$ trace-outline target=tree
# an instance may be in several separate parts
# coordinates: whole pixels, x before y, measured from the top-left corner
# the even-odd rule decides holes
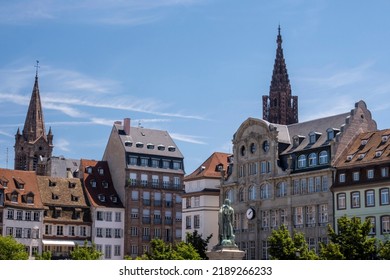
[[[313,250],[309,250],[303,234],[301,233],[293,232],[293,236],[291,236],[289,231],[285,225],[282,225],[278,230],[274,230],[268,240],[270,243],[270,247],[269,251],[272,259],[277,260],[309,260],[318,259],[318,257]]]
[[[26,252],[25,245],[22,244],[18,242],[11,236],[0,236],[0,260],[27,260],[29,257],[28,253]]]
[[[361,222],[360,218],[355,217],[349,218],[344,216],[337,220],[337,233],[329,224],[328,229],[328,235],[330,239],[330,243],[321,247],[320,254],[321,258],[326,259],[336,259],[359,260],[367,260],[376,258],[377,251],[376,247],[377,239],[369,236],[369,234],[371,227],[371,223],[368,219],[363,222]]]
[[[52,255],[51,251],[45,251],[44,253],[43,251],[41,255],[37,254],[35,254],[35,260],[51,260]]]
[[[72,260],[97,260],[101,258],[102,254],[102,253],[97,250],[96,249],[95,244],[90,245],[89,247],[87,241],[85,241],[83,246],[78,246],[80,245],[76,244],[75,248],[70,254]]]
[[[197,230],[195,230],[192,234],[188,233],[186,235],[186,243],[188,243],[192,245],[198,253],[202,260],[207,260],[208,258],[206,254],[208,244],[213,235],[211,234],[205,239],[202,238],[202,234],[199,234]]]
[[[386,260],[390,260],[390,239],[388,239],[383,243],[384,242],[379,242],[378,257],[379,259]]]
[[[201,259],[198,253],[193,246],[182,241],[176,244],[166,244],[163,240],[159,239],[153,239],[150,243],[151,247],[150,252],[146,252],[140,257],[135,258],[141,260],[199,260]]]

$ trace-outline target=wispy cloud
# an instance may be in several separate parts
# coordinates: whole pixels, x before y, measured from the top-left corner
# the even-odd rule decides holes
[[[123,1],[101,0],[59,0],[55,1],[45,0],[38,1],[18,0],[3,3],[0,12],[0,22],[10,24],[21,24],[38,21],[48,21],[69,22],[70,15],[73,22],[86,23],[99,23],[115,25],[138,25],[153,22],[161,18],[160,14],[150,13],[163,9],[186,5],[192,5],[205,0],[150,0],[146,1],[132,0]]]
[[[123,90],[120,82],[108,79],[96,78],[74,71],[58,69],[54,69],[50,66],[46,66],[45,73],[39,76],[45,80],[45,90],[43,94],[41,89],[41,100],[45,108],[59,111],[69,116],[77,118],[84,117],[94,117],[85,112],[82,107],[101,108],[150,114],[156,116],[204,120],[206,119],[201,116],[187,114],[183,114],[179,112],[164,112],[170,105],[156,99],[143,97],[141,98],[130,95]],[[21,105],[27,105],[29,101],[32,87],[31,74],[31,67],[18,66],[15,70],[6,71],[0,68],[0,73],[4,74],[0,77],[0,101],[6,102],[10,102]],[[26,72],[30,74],[28,88],[11,88],[9,85],[19,77],[24,85],[27,76]],[[28,91],[29,95],[20,94],[20,91]]]
[[[0,135],[6,136],[12,138],[14,138],[14,135],[12,135],[7,132],[0,130]]]
[[[170,136],[175,140],[191,143],[196,144],[206,145],[207,143],[203,142],[205,141],[198,140],[203,137],[188,135],[187,135],[175,133],[170,133]]]
[[[70,143],[68,140],[62,138],[57,140],[56,140],[54,144],[55,144],[56,149],[58,149],[65,152],[70,152],[70,147],[69,149]]]

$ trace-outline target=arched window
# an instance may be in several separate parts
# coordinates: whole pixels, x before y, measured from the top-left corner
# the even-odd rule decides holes
[[[317,165],[317,155],[315,153],[311,153],[309,156],[309,166],[313,166]]]
[[[305,168],[306,166],[306,155],[300,155],[298,158],[298,168]]]
[[[319,164],[327,164],[328,162],[328,152],[326,151],[321,151],[319,155]]]
[[[269,199],[271,197],[271,193],[270,190],[271,192],[270,185],[268,184],[264,184],[266,185],[261,186],[260,191],[260,198],[263,199]]]
[[[256,199],[256,190],[255,186],[251,186],[250,188],[249,186],[248,193],[248,200],[252,201]]]

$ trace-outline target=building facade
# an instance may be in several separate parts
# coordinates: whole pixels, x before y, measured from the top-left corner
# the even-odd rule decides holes
[[[14,237],[16,241],[24,245],[31,259],[35,253],[41,254],[42,250],[41,239],[42,239],[43,219],[44,208],[41,199],[37,182],[37,177],[34,171],[24,171],[4,169],[0,169],[0,187],[1,193],[0,197],[2,212],[0,225],[2,229],[2,235],[5,236],[9,235]]]
[[[80,168],[82,176],[84,190],[91,209],[92,225],[91,233],[92,241],[96,246],[97,250],[102,251],[102,259],[109,259],[118,260],[124,258],[124,220],[125,218],[123,205],[113,186],[109,168],[107,162],[82,159],[80,163]]]
[[[334,196],[335,206],[335,221],[343,216],[354,217],[358,217],[363,220],[370,219],[372,226],[370,234],[382,240],[385,240],[385,236],[390,234],[390,204],[389,199],[390,179],[389,175],[390,161],[389,157],[390,153],[390,128],[385,130],[373,131],[362,133],[339,158],[335,165],[337,170],[332,190]]]
[[[35,171],[39,175],[46,175],[46,160],[51,157],[53,148],[53,135],[50,128],[48,133],[46,136],[45,126],[38,83],[38,71],[35,77],[35,81],[23,129],[22,133],[20,133],[19,127],[15,136],[15,159],[14,170],[20,170]]]
[[[123,122],[116,122],[113,127],[104,153],[103,160],[108,162],[111,172],[113,183],[119,196],[125,207],[125,255],[136,257],[149,250],[149,244],[152,238],[158,238],[168,242],[180,241],[182,237],[181,225],[182,221],[182,197],[184,190],[183,180],[184,174],[183,156],[167,131],[163,131],[130,126],[130,119],[125,118]]]
[[[218,213],[221,205],[219,201],[220,191],[220,185],[221,179],[225,176],[228,165],[228,158],[232,155],[224,153],[215,152],[193,172],[184,178],[185,192],[183,196],[182,211],[183,215],[182,226],[183,235],[181,239],[185,240],[187,233],[192,234],[195,230],[205,238],[211,235],[213,236],[209,241],[209,249],[218,244],[218,220]]]
[[[311,249],[317,250],[320,242],[327,242],[327,224],[333,224],[333,200],[330,188],[333,182],[334,172],[333,165],[339,156],[358,135],[360,131],[369,131],[376,128],[376,124],[363,101],[359,101],[351,112],[306,122],[289,125],[272,124],[260,119],[250,118],[243,122],[233,137],[233,152],[234,162],[230,168],[231,174],[221,185],[221,199],[228,198],[232,201],[232,206],[235,210],[235,226],[236,242],[241,249],[247,252],[246,259],[269,259],[268,251],[269,245],[267,240],[273,230],[284,224],[291,232],[295,230],[304,234]]]

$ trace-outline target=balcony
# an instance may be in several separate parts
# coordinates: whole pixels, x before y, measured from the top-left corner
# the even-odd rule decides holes
[[[162,201],[160,200],[154,200],[153,203],[154,206],[157,207],[161,207],[162,205]]]
[[[154,218],[153,223],[156,225],[160,225],[162,223],[162,219],[160,218]]]

